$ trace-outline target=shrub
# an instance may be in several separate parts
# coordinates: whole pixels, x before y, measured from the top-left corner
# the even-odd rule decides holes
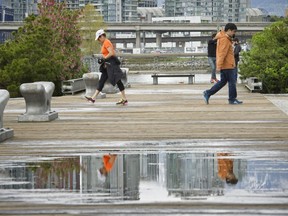
[[[263,93],[288,93],[288,27],[288,18],[284,19],[284,20],[276,22],[265,28],[263,32],[258,33],[252,37],[252,47],[250,51],[243,54],[242,63],[239,65],[240,69],[241,78],[245,79],[249,77],[257,77],[262,80],[263,89]]]

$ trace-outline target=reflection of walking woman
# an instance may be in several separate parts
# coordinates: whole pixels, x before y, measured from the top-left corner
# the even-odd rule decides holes
[[[100,67],[101,76],[97,89],[92,97],[87,97],[85,98],[93,103],[94,103],[98,94],[101,92],[107,79],[108,79],[113,86],[117,85],[121,93],[122,97],[120,101],[115,104],[120,105],[124,105],[128,103],[125,93],[125,88],[121,80],[123,73],[120,68],[120,63],[118,59],[115,55],[115,51],[111,41],[106,38],[106,34],[103,29],[101,29],[96,32],[96,36],[95,40],[98,40],[102,45],[101,51],[103,58],[103,62]]]
[[[98,176],[100,179],[104,179],[101,177],[107,177],[108,174],[112,169],[114,165],[115,161],[117,157],[118,156],[114,154],[110,155],[110,154],[108,155],[104,155],[102,159],[103,163],[103,165],[98,171]]]

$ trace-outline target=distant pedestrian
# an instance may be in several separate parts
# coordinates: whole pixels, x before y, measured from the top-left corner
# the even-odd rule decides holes
[[[236,76],[236,82],[237,84],[238,72],[238,65],[240,58],[240,53],[242,50],[242,48],[239,42],[239,39],[237,38],[235,38],[233,39],[234,51],[235,66],[236,70],[235,74]]]
[[[211,83],[215,83],[219,81],[218,80],[216,77],[216,53],[217,43],[217,39],[215,39],[216,33],[213,33],[212,36],[212,40],[211,38],[208,42],[208,62],[211,68],[211,77],[210,81]]]
[[[101,29],[96,32],[96,36],[95,40],[99,41],[102,45],[101,51],[103,58],[99,59],[98,62],[100,65],[100,69],[98,70],[102,73],[99,81],[97,89],[92,97],[89,97],[85,96],[85,98],[93,103],[95,102],[97,96],[102,90],[106,81],[109,80],[110,82],[114,87],[117,83],[117,85],[121,93],[122,97],[120,101],[115,104],[120,105],[124,105],[128,103],[125,93],[125,88],[121,80],[123,73],[120,68],[120,62],[118,58],[117,58],[115,54],[115,50],[110,40],[106,38],[106,34],[103,29]]]
[[[203,92],[204,99],[207,105],[209,101],[210,96],[216,93],[225,86],[228,81],[229,93],[229,99],[228,97],[229,104],[242,104],[242,101],[237,100],[237,95],[235,75],[236,70],[235,69],[235,62],[232,42],[232,38],[234,37],[237,30],[237,26],[233,23],[227,23],[225,26],[224,31],[220,31],[216,36],[217,41],[216,60],[216,72],[220,72],[220,81],[213,85],[212,88]]]

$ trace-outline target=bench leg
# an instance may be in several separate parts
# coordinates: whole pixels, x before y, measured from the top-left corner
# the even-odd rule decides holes
[[[188,84],[193,84],[193,76],[189,76],[188,79]]]
[[[158,77],[153,77],[153,85],[158,85]]]

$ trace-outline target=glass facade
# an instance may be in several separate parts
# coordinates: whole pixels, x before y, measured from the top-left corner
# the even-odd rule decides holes
[[[250,7],[250,0],[165,0],[165,10],[166,16],[208,16],[212,17],[213,22],[246,22],[246,8]]]
[[[169,17],[188,16],[201,16],[212,17],[213,22],[246,22],[246,8],[250,8],[250,0],[165,0],[165,15]],[[84,7],[87,3],[94,5],[95,9],[102,14],[105,22],[138,22],[137,7],[157,7],[157,1],[153,0],[70,0],[66,1],[67,7],[72,10],[78,9]],[[37,13],[37,0],[8,0],[6,1],[0,0],[4,3],[10,5],[14,12],[14,21],[22,21],[28,14]],[[58,2],[62,2],[64,0],[55,0]]]
[[[157,7],[157,0],[139,0],[139,2],[138,6],[141,7]]]
[[[137,9],[139,1],[137,0],[67,0],[66,3],[68,9],[74,10],[85,7],[85,5],[90,4],[94,6],[96,11],[100,12],[103,16],[105,22],[135,22],[138,20]],[[32,14],[37,14],[37,6],[38,0],[6,0],[7,4],[12,6],[11,7],[14,11],[14,21],[23,21],[27,15]],[[154,5],[155,1],[142,1],[143,4]],[[63,0],[56,0],[56,2],[63,2]],[[1,20],[3,16],[1,9],[1,16],[2,14]],[[3,2],[3,0],[0,1]]]
[[[6,21],[13,21],[14,19],[14,11],[11,6],[11,3],[9,2],[7,2],[0,0],[0,20],[1,22]]]

